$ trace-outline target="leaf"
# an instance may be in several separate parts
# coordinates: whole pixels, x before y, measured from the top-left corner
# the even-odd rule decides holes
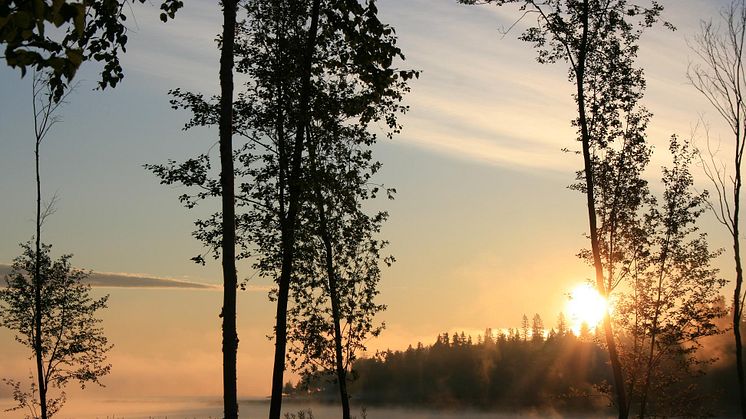
[[[81,64],[83,60],[83,54],[82,50],[78,49],[67,49],[66,52],[67,57],[70,63],[76,68],[78,68]]]

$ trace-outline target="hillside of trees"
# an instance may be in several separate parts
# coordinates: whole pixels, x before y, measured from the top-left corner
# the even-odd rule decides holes
[[[608,356],[602,343],[602,330],[594,331],[582,326],[576,334],[561,322],[548,332],[536,333],[537,325],[497,331],[487,329],[476,337],[461,333],[441,333],[429,346],[419,343],[404,350],[390,350],[356,360],[354,367],[354,379],[350,386],[351,399],[362,405],[390,405],[447,409],[516,410],[610,413],[614,410],[609,384],[612,379],[608,364]],[[689,375],[664,392],[654,394],[652,404],[656,412],[664,415],[680,413],[696,417],[737,413],[738,402],[737,385],[732,373],[734,360],[727,356],[719,357],[718,349],[729,342],[727,334],[709,337],[703,346],[700,368],[691,370]],[[307,376],[296,384],[286,383],[285,392],[293,398],[334,402],[336,398],[336,384],[332,377],[316,374]]]

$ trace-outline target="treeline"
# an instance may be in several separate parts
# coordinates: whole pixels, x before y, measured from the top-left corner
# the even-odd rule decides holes
[[[387,351],[370,358],[362,358],[356,361],[353,368],[355,378],[350,387],[351,397],[365,404],[392,404],[437,407],[518,408],[549,407],[571,409],[598,409],[608,405],[608,397],[598,389],[611,379],[604,349],[595,343],[591,335],[581,338],[568,331],[550,333],[546,338],[541,335],[527,336],[517,328],[495,334],[488,328],[483,336],[479,335],[476,339],[464,333],[450,335],[446,333],[440,334],[432,345],[418,344],[403,351]],[[286,386],[286,390],[294,396],[333,400],[336,384],[320,374],[306,378],[294,386]]]
[[[606,409],[612,412],[611,375],[608,355],[598,336],[587,328],[582,328],[576,336],[571,329],[561,327],[539,334],[525,333],[524,327],[496,332],[489,329],[475,338],[465,333],[440,334],[431,346],[419,343],[404,350],[388,350],[371,357],[358,359],[353,366],[353,380],[350,385],[351,398],[362,405],[376,405],[425,406],[429,408],[472,408],[488,410],[556,410],[564,412],[593,412],[599,414]],[[732,412],[738,407],[737,385],[733,371],[733,360],[729,358],[714,361],[704,370],[681,381],[666,394],[654,394],[651,400],[659,411],[676,410],[676,406],[662,406],[663,401],[678,400],[682,409],[695,409],[697,417]],[[336,401],[336,383],[332,377],[317,374],[307,376],[296,384],[286,383],[285,392],[295,398],[310,398],[323,401]],[[720,335],[707,342],[708,346],[721,346],[728,340],[726,335]],[[680,398],[686,394],[693,407]]]

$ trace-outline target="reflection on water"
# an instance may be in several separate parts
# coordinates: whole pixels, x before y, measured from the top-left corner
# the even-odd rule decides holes
[[[54,419],[218,419],[222,418],[222,402],[218,399],[203,399],[155,399],[121,400],[91,400],[83,404],[81,400],[71,401]],[[503,419],[526,418],[581,418],[582,416],[568,416],[549,411],[514,413],[503,413],[454,410],[437,411],[422,409],[367,407],[364,414],[367,419]],[[301,410],[311,409],[315,419],[337,419],[341,417],[340,406],[305,402],[287,401],[283,403],[283,413],[296,413]],[[269,409],[267,400],[246,400],[240,402],[239,411],[241,419],[267,418]],[[0,413],[3,418],[12,419],[22,419],[25,412]],[[352,415],[359,419],[363,419],[362,407],[353,405]],[[0,399],[0,409],[4,409],[11,405],[11,401]],[[586,418],[594,417],[599,418],[598,414]]]

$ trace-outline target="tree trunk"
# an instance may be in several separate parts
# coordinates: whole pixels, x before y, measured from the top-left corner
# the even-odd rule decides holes
[[[42,220],[41,207],[40,157],[40,143],[42,139],[43,131],[38,130],[36,106],[36,83],[34,83],[34,94],[32,99],[34,103],[34,112],[36,136],[35,149],[36,196],[36,227],[35,250],[35,260],[33,284],[34,288],[34,350],[36,362],[39,392],[39,399],[41,414],[41,419],[48,419],[47,404],[47,389],[43,365],[42,312],[42,306],[41,293],[42,289],[41,266],[41,242],[40,237]]]
[[[733,327],[736,353],[736,365],[739,387],[739,392],[741,405],[742,417],[746,419],[746,382],[744,374],[743,359],[743,353],[740,326],[741,320],[741,314],[742,309],[740,301],[743,278],[743,274],[739,256],[736,256],[736,287],[734,291]],[[738,238],[734,242],[734,248],[738,254]]]
[[[220,84],[221,90],[219,132],[219,142],[221,166],[222,214],[222,259],[224,290],[223,308],[221,314],[223,320],[222,331],[224,419],[238,419],[236,360],[238,343],[236,325],[236,308],[237,276],[235,258],[235,242],[236,238],[235,225],[234,168],[233,161],[232,130],[233,74],[237,0],[223,0],[223,27],[220,64]]]
[[[301,182],[301,162],[304,146],[304,134],[309,118],[312,62],[316,45],[316,41],[320,8],[320,0],[314,0],[310,25],[303,63],[303,76],[301,94],[299,105],[299,116],[292,158],[292,167],[289,172],[288,199],[289,203],[287,215],[281,214],[282,265],[278,288],[275,335],[275,349],[269,419],[280,419],[287,338],[287,311],[289,295],[290,281],[292,274],[294,257],[295,235],[298,207],[300,203]]]
[[[342,345],[341,318],[336,271],[334,265],[334,256],[331,236],[328,230],[328,226],[323,195],[316,163],[317,163],[316,144],[312,142],[309,134],[309,155],[319,224],[318,229],[325,251],[325,264],[328,281],[328,290],[331,304],[334,332],[335,366],[339,388],[343,414],[343,419],[350,419],[350,409],[346,378],[346,370],[344,363]]]
[[[733,227],[732,232],[735,264],[736,268],[736,277],[733,304],[733,326],[736,354],[736,366],[738,378],[742,417],[746,419],[746,379],[744,374],[742,341],[741,338],[742,302],[743,269],[741,264],[739,236],[740,194],[741,184],[741,159],[743,155],[743,138],[739,138],[741,134],[740,127],[740,117],[736,123],[737,128],[736,145],[737,143],[735,168],[734,191]]]
[[[658,321],[659,321],[662,292],[663,279],[665,272],[665,264],[667,257],[667,250],[664,249],[661,265],[662,264],[659,276],[659,280],[657,289],[656,306],[651,329],[651,339],[648,359],[646,367],[645,379],[641,396],[640,403],[639,419],[643,419],[645,417],[647,408],[647,402],[650,389],[653,366],[655,354],[655,347],[657,336]],[[668,237],[666,240],[666,249],[668,245]]]
[[[594,182],[593,169],[590,150],[590,136],[586,114],[584,88],[587,53],[589,24],[589,9],[588,0],[584,0],[582,20],[583,28],[581,45],[578,54],[577,66],[575,70],[577,91],[577,98],[581,133],[582,151],[584,162],[584,170],[586,185],[587,204],[592,251],[598,291],[606,299],[609,293],[605,284],[598,237],[594,191]],[[621,364],[617,350],[608,309],[603,321],[605,336],[614,378],[614,385],[619,413],[619,419],[627,419],[629,412]]]
[[[328,277],[330,298],[332,307],[332,314],[334,326],[334,334],[336,373],[339,385],[340,397],[343,413],[343,419],[350,419],[350,412],[349,397],[347,389],[346,376],[346,370],[343,357],[339,301],[336,272],[333,263],[333,253],[331,239],[326,228],[326,219],[324,214],[323,203],[320,199],[320,190],[317,198],[320,214],[320,224],[322,239],[325,248],[326,256],[326,268]]]

